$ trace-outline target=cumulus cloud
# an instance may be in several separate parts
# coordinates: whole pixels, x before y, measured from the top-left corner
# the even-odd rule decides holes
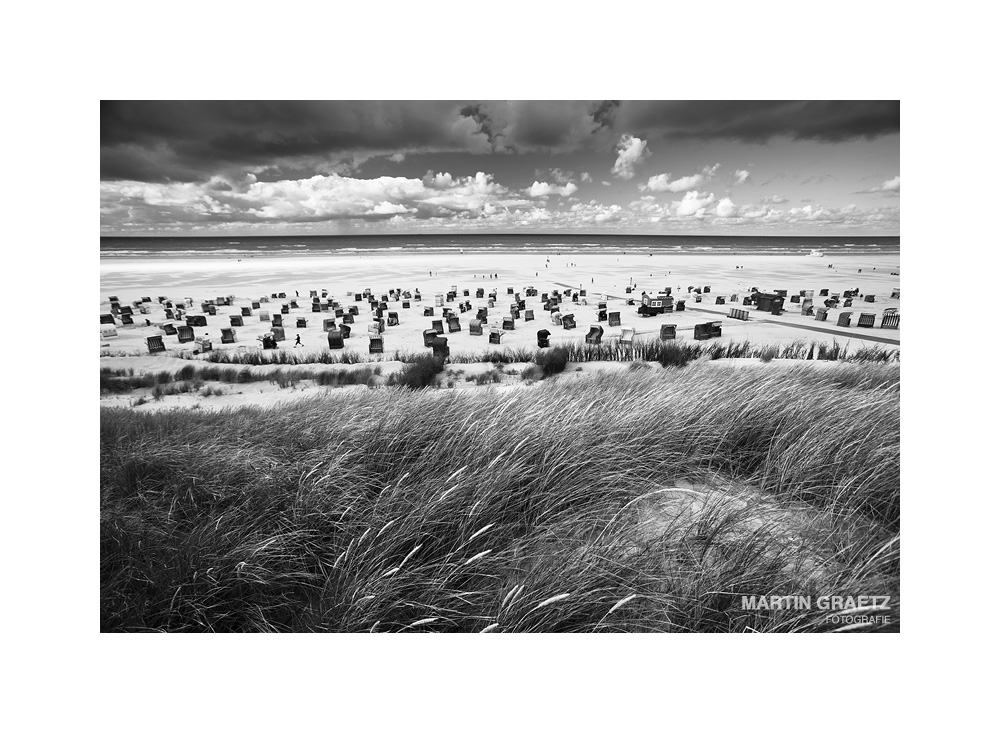
[[[570,196],[579,189],[574,183],[570,182],[562,186],[555,185],[545,182],[535,181],[532,186],[525,190],[525,193],[532,198],[542,197],[554,194],[565,197]]]
[[[786,203],[790,200],[777,194],[773,195],[764,197],[761,199],[761,203],[770,204],[774,204],[774,205]]]
[[[747,170],[739,169],[734,171],[733,178],[733,185],[741,185],[745,183],[750,177],[750,172]]]
[[[882,194],[886,196],[898,196],[900,193],[900,176],[898,175],[884,182],[880,185],[864,191],[858,191],[853,193],[873,193]]]
[[[609,187],[612,185],[611,182],[602,180],[601,182],[602,186]]]
[[[623,134],[618,143],[616,150],[618,155],[611,171],[614,176],[626,180],[632,179],[635,174],[635,167],[650,156],[646,141],[642,140],[637,137],[627,134]]]
[[[687,192],[681,201],[672,203],[672,205],[677,216],[681,217],[696,216],[702,216],[707,208],[715,201],[714,194],[709,193],[705,194],[695,191]]]
[[[656,192],[664,192],[677,193],[689,191],[699,188],[714,177],[721,164],[716,164],[704,167],[701,172],[689,176],[685,176],[672,181],[670,173],[661,174],[650,177],[647,183],[640,186],[640,190],[648,190]]]
[[[398,152],[388,157],[389,160],[396,163],[402,163],[406,157],[404,153]]]
[[[731,218],[738,215],[739,208],[727,197],[719,201],[716,208],[716,216],[723,218]]]
[[[591,182],[592,178],[590,174],[589,173],[585,171],[586,172],[582,172],[580,181],[584,182]]]

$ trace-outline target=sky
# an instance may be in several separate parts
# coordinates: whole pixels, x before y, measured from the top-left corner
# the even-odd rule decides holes
[[[103,101],[101,105],[101,235],[321,235],[518,232],[722,235],[898,235],[900,227],[899,101],[282,101]]]

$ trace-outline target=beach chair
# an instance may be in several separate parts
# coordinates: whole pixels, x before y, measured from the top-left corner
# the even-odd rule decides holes
[[[195,341],[199,351],[203,352],[212,351],[213,349],[213,343],[211,339],[207,337],[196,338]]]
[[[424,317],[431,317],[434,315],[434,311],[433,307],[425,307],[423,313]]]
[[[702,291],[703,293],[707,294],[711,293],[711,287],[709,286],[703,286]]]
[[[351,331],[352,331],[351,327],[345,324],[341,324],[339,327],[339,331],[343,339],[349,339],[351,335]]]
[[[178,343],[192,342],[195,339],[193,326],[184,325],[177,328]]]
[[[432,320],[431,326],[435,333],[440,335],[444,333],[443,322],[441,319]]]
[[[318,302],[314,302],[311,306],[311,312],[316,313],[321,313],[323,310],[323,305]]]
[[[166,335],[176,335],[177,330],[173,323],[168,321],[161,324],[160,328],[164,333]]]
[[[445,294],[445,298],[446,302],[454,302],[456,297],[456,293],[450,291]]]
[[[235,329],[230,327],[231,328],[221,328],[221,343],[225,344],[230,343],[236,343],[236,333]]]
[[[725,297],[723,296],[717,296],[716,299],[715,304],[718,305],[725,305],[727,301]]]
[[[443,306],[444,302],[444,296],[441,294],[436,294],[435,297],[435,306],[439,307]]]
[[[709,326],[710,338],[718,338],[722,336],[722,321],[716,321],[706,324]]]
[[[495,307],[496,303],[495,299],[491,297],[491,298],[488,299],[488,307],[491,308]]]
[[[296,320],[296,328],[307,328],[308,320],[304,317],[298,317]]]
[[[621,326],[620,312],[610,312],[608,315],[608,323],[609,327],[617,327]]]
[[[576,328],[575,314],[565,314],[562,319],[562,325],[564,329],[568,330]]]
[[[694,340],[706,340],[711,338],[711,325],[708,323],[694,325]]]
[[[828,288],[824,288],[819,291],[819,296],[822,297],[828,297],[829,295],[829,290]]]
[[[840,313],[838,318],[837,325],[840,327],[850,327],[851,323],[851,319],[853,314],[851,311],[845,311]]]
[[[387,322],[387,326],[399,326],[399,317],[398,312],[388,312]]]
[[[411,308],[411,304],[409,300],[404,300],[402,303],[402,308],[405,309],[409,309]]]
[[[101,339],[113,339],[118,338],[118,333],[116,328],[112,327],[105,327],[100,329]]]
[[[801,296],[799,295],[794,295],[790,296],[790,303],[800,304],[801,300]]]
[[[265,310],[259,310],[258,312],[259,322],[271,322],[271,317],[269,311]]]
[[[483,326],[482,321],[475,319],[469,321],[469,331],[470,335],[483,335]]]
[[[515,330],[515,324],[513,316],[504,316],[502,326],[503,330]]]
[[[843,304],[845,308],[847,308],[852,307],[853,303],[853,298],[849,297],[845,299]]]
[[[552,311],[550,318],[553,325],[562,326],[562,321],[563,315],[558,311]]]
[[[550,343],[549,339],[550,333],[547,329],[541,329],[537,331],[536,336],[537,344],[539,348],[544,348],[549,347]]]
[[[676,336],[677,328],[676,324],[662,324],[659,333],[660,340],[675,340]]]
[[[597,317],[599,322],[606,322],[608,318],[607,310],[603,309],[599,309],[597,313]]]
[[[348,312],[343,317],[343,323],[347,323],[351,324],[355,322],[355,314]]]
[[[684,300],[680,300],[676,302],[676,311],[679,312],[685,311],[685,302]]]
[[[585,342],[589,344],[600,344],[601,342],[604,330],[600,324],[592,324],[585,338]]]
[[[323,318],[323,328],[324,332],[328,332],[332,330],[337,330],[337,325],[336,318]]]
[[[815,320],[820,321],[827,321],[828,309],[825,307],[819,307],[815,309]]]
[[[880,328],[887,329],[898,329],[900,316],[897,312],[888,312],[888,311],[883,314],[880,326]]]
[[[700,295],[696,295],[695,298],[695,302],[697,303],[701,303],[702,301],[702,296]]]
[[[489,336],[489,343],[499,345],[501,341],[502,330],[496,326],[491,326]]]
[[[739,298],[739,294],[731,294],[729,302],[738,302]]]
[[[186,325],[194,327],[207,327],[207,318],[202,315],[196,315],[194,316],[185,316]]]
[[[461,328],[459,319],[457,315],[451,315],[447,320],[449,333],[461,332]]]
[[[203,313],[209,313],[209,309],[212,308],[214,309],[214,305],[208,302],[209,301],[205,301],[201,303],[201,309]]]
[[[743,306],[750,306],[754,305],[754,299],[751,297],[744,297],[742,303]]]
[[[743,309],[735,308],[730,308],[729,313],[729,317],[735,319],[744,321],[748,321],[749,311]]]
[[[425,329],[423,332],[423,344],[425,347],[429,347],[432,345],[433,339],[439,335],[435,329]]]
[[[858,325],[859,328],[874,328],[876,314],[872,313],[859,313]]]
[[[477,312],[476,319],[484,323],[488,320],[488,308],[480,307]]]
[[[631,348],[634,341],[635,329],[630,327],[623,327],[621,333],[619,343],[623,346]]]
[[[369,338],[369,354],[380,354],[384,353],[384,344],[382,336],[374,336]]]
[[[433,341],[431,345],[434,357],[447,358],[450,354],[450,350],[448,346],[448,339],[442,336],[438,336]]]
[[[135,314],[131,306],[121,306],[118,312],[122,315],[127,315],[131,316]]]
[[[276,313],[272,318],[271,324],[275,327],[283,327],[283,322],[282,315]]]
[[[875,295],[865,295],[864,298],[864,302],[869,303],[874,303],[876,302]]]
[[[103,324],[114,325],[115,321],[113,314],[109,313],[101,313],[100,316],[100,324],[105,325]]]
[[[463,289],[463,297],[469,297],[470,293],[470,290],[468,289]]]
[[[159,335],[147,336],[145,342],[150,354],[167,351],[163,341],[163,337]]]
[[[243,317],[238,315],[229,315],[230,327],[234,328],[244,326]]]
[[[534,313],[532,309],[525,309],[523,316],[525,321],[534,321]]]
[[[328,344],[328,349],[335,350],[343,349],[345,345],[344,342],[344,337],[340,330],[332,330],[327,332]]]
[[[285,315],[290,314],[290,307],[287,305],[281,305],[280,310],[281,314]]]

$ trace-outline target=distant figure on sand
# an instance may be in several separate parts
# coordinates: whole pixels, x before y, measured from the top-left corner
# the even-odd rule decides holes
[[[302,345],[301,340],[301,336],[297,334],[295,342],[294,347],[297,347]]]

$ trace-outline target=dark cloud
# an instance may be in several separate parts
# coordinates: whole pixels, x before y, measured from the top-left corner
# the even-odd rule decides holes
[[[898,132],[900,123],[900,104],[898,100],[883,101],[706,101],[684,102],[625,102],[618,114],[617,124],[630,126],[634,134],[680,138],[704,138],[732,139],[744,142],[761,143],[775,137],[785,137],[835,142],[856,138],[873,138]]]
[[[596,125],[600,128],[612,129],[614,126],[615,118],[621,105],[621,101],[600,101],[602,102],[592,103],[588,108],[588,112]]]

